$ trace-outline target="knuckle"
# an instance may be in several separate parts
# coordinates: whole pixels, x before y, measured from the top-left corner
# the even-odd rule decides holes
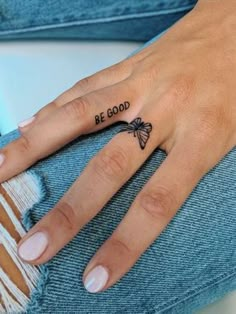
[[[229,120],[225,117],[225,113],[220,109],[216,106],[212,107],[214,108],[204,108],[203,112],[200,114],[199,123],[199,131],[198,133],[200,141],[202,138],[205,142],[208,139],[212,140],[213,137],[217,136],[217,134],[221,129],[225,129],[226,125],[226,121]]]
[[[75,99],[62,107],[62,111],[63,109],[64,111],[65,116],[69,118],[71,120],[79,121],[86,116],[87,111],[88,107],[88,102],[82,97]]]
[[[60,107],[58,102],[57,99],[59,98],[54,99],[56,100],[51,101],[48,105],[49,107],[55,110],[56,110]]]
[[[47,110],[55,110],[59,108],[59,105],[56,98],[55,100],[54,100],[50,102],[45,106],[38,111],[36,115],[36,116],[39,115],[44,115],[42,114],[47,113]]]
[[[216,122],[211,116],[211,118],[208,116],[203,116],[202,118],[201,116],[200,129],[200,138],[202,134],[204,139],[206,135],[209,139],[209,137],[213,136],[216,130]]]
[[[18,141],[19,147],[19,151],[22,153],[27,153],[32,152],[31,143],[28,137],[24,134],[22,134]]]
[[[77,231],[77,218],[76,211],[69,203],[65,201],[61,201],[55,206],[54,211],[54,212],[57,216],[57,218],[60,224],[62,224],[65,228],[71,232]]]
[[[90,82],[90,78],[88,77],[86,77],[77,82],[74,86],[74,88],[81,90],[83,92],[87,92],[89,90]]]
[[[122,178],[125,174],[127,172],[128,162],[128,158],[127,154],[123,151],[123,149],[119,147],[115,147],[117,148],[108,149],[108,148],[104,150],[94,158],[94,166],[95,170],[99,175],[99,176],[108,178],[111,180],[118,178]]]
[[[161,218],[167,218],[169,219],[172,215],[172,207],[174,206],[175,202],[172,195],[168,189],[162,187],[158,187],[155,191],[149,191],[141,193],[138,201],[139,205],[138,207],[144,212],[152,219],[157,221]]]
[[[173,98],[176,102],[176,99],[181,100],[181,102],[186,101],[186,100],[191,94],[193,90],[195,82],[194,77],[190,75],[178,75],[173,82],[169,89],[169,93]]]
[[[168,86],[164,87],[164,91],[161,95],[161,99],[160,104],[162,104],[162,110],[168,111],[170,110],[177,116],[180,111],[180,109],[182,113],[182,108],[188,106],[188,104],[192,102],[190,100],[193,94],[194,88],[195,80],[192,76],[188,75],[182,76],[177,76]]]
[[[136,65],[135,70],[131,72],[132,74],[130,77],[134,80],[139,87],[146,87],[146,85],[149,89],[153,81],[156,81],[159,73],[158,74],[159,69],[156,68],[158,67],[154,67],[148,66],[147,68],[143,68],[141,63],[139,67],[139,62],[138,60],[134,60],[131,62],[136,63]],[[139,74],[142,73],[142,75]],[[133,65],[134,67],[134,64]]]
[[[112,250],[113,250],[118,253],[119,256],[125,255],[129,255],[129,256],[133,255],[135,251],[132,249],[131,249],[129,245],[122,240],[117,237],[113,236],[112,236],[109,241],[112,248]]]
[[[135,65],[135,58],[138,56],[134,56],[130,57],[117,63],[111,67],[112,70],[119,71],[123,73],[127,74],[127,76],[131,75],[132,72]]]

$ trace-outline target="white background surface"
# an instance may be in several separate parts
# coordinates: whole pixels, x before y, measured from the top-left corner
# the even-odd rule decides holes
[[[58,42],[23,42],[17,43],[13,42],[5,43],[0,43],[0,130],[3,134],[15,128],[18,122],[32,115],[39,109],[82,78],[99,70],[115,63],[121,60],[141,45],[137,43],[127,43],[121,47],[121,43],[82,43],[65,41],[64,43]]]
[[[64,42],[50,42],[46,41],[26,42],[4,42],[0,43],[0,132],[6,133],[16,128],[19,122],[33,115],[36,111],[56,97],[65,90],[70,87],[80,79],[101,69],[115,63],[124,58],[141,45],[137,43],[106,43],[72,42],[68,41]],[[221,300],[214,304],[209,306],[198,314],[236,314],[236,292],[228,295]]]

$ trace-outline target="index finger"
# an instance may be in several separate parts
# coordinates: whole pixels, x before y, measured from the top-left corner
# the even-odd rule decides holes
[[[128,81],[91,93],[76,99],[59,108],[54,115],[52,115],[33,126],[20,137],[3,148],[0,152],[0,182],[8,179],[24,170],[39,160],[49,155],[81,135],[97,131],[117,121],[126,119],[126,115],[132,112],[137,95],[132,96]],[[122,95],[126,95],[129,100],[123,99]],[[115,114],[113,108],[116,109]]]
[[[56,112],[56,110],[67,103],[72,101],[77,98],[81,97],[87,94],[98,90],[107,87],[114,85],[128,78],[131,73],[130,63],[123,61],[101,70],[91,75],[80,80],[67,90],[65,91],[52,101],[48,104],[42,108],[31,118],[23,121],[18,125],[22,133],[26,131],[46,117]]]

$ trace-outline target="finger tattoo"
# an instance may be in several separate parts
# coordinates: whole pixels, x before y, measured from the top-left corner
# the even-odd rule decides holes
[[[121,112],[128,110],[130,107],[130,103],[127,101],[124,102],[117,106],[113,106],[112,108],[108,108],[106,112],[101,112],[97,115],[95,115],[95,124],[97,125],[106,121],[106,119],[111,118]]]
[[[132,133],[134,136],[138,138],[141,149],[143,150],[145,147],[149,138],[150,138],[150,134],[152,130],[152,124],[150,123],[144,123],[140,117],[137,117],[126,126],[121,129],[118,133],[121,132],[127,131],[128,133]]]

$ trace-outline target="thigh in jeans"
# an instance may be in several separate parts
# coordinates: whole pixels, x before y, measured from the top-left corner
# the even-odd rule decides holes
[[[168,226],[143,255],[127,275],[111,288],[102,293],[94,295],[89,294],[83,287],[82,276],[84,270],[91,257],[113,231],[128,209],[137,193],[166,157],[164,153],[157,149],[141,168],[109,202],[95,218],[64,248],[50,261],[37,269],[26,270],[27,274],[35,272],[30,281],[35,283],[30,290],[31,294],[27,301],[27,313],[34,313],[141,313],[191,313],[197,309],[221,297],[227,292],[236,288],[236,256],[235,252],[236,240],[236,197],[235,193],[236,183],[236,149],[232,150],[223,160],[202,179]],[[26,202],[30,208],[22,214],[22,223],[26,231],[50,210],[80,174],[88,162],[116,133],[120,129],[119,124],[97,133],[81,137],[51,156],[39,162],[24,173],[22,177],[13,178],[2,187],[6,190],[20,209]],[[0,147],[4,145],[18,136],[17,130],[0,138]],[[27,182],[17,187],[25,175]],[[30,185],[31,193],[25,191]],[[27,289],[24,285],[20,289]]]
[[[140,1],[130,0],[105,0],[101,1],[91,0],[73,0],[69,1],[57,0],[47,0],[43,1],[37,0],[0,0],[0,39],[41,38],[61,38],[88,39],[138,40],[145,41],[166,29],[192,9],[198,0],[144,0]]]

